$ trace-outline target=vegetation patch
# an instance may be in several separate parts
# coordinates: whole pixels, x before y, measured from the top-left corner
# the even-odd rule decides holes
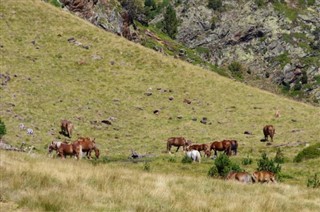
[[[239,165],[231,161],[227,155],[225,154],[221,154],[215,159],[214,164],[215,165],[211,167],[208,172],[208,176],[213,177],[213,176],[220,177],[226,177],[229,172],[231,171],[235,171],[240,172],[238,171],[243,171],[239,166]]]
[[[312,145],[304,149],[297,154],[294,159],[294,162],[301,162],[305,160],[319,158],[320,156],[320,143],[318,143],[313,145]]]

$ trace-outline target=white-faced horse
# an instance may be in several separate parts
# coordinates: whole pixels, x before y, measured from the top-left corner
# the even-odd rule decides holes
[[[186,153],[188,157],[192,159],[194,161],[195,161],[199,163],[201,162],[201,156],[199,151],[197,150],[193,150],[189,151]]]

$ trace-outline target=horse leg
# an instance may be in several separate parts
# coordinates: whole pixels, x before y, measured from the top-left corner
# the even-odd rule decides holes
[[[178,151],[180,147],[181,146],[178,146],[176,152],[178,152]]]

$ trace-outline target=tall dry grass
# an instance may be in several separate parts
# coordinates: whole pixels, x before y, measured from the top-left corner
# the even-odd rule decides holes
[[[314,211],[320,210],[320,190],[310,189],[299,186],[280,184],[265,184],[261,185],[255,184],[248,185],[200,176],[190,176],[178,173],[164,174],[143,171],[143,169],[133,169],[102,164],[94,166],[86,161],[66,160],[47,158],[40,155],[30,155],[18,153],[5,152],[1,151],[1,205],[2,209],[18,210],[47,211],[148,211],[210,211],[214,210],[223,211]],[[199,164],[188,164],[193,167]]]

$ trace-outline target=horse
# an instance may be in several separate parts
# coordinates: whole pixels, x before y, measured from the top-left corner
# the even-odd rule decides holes
[[[182,145],[183,148],[183,151],[185,151],[187,146],[191,145],[191,141],[187,140],[183,137],[170,137],[172,138],[168,138],[167,143],[167,151],[170,152],[172,146],[176,146],[177,148],[176,153]]]
[[[92,150],[94,150],[96,154],[97,159],[99,156],[99,150],[95,150],[98,148],[96,148],[95,137],[92,141],[89,137],[80,137],[74,142],[72,143],[74,144],[81,145],[82,147],[82,151],[87,153],[86,154],[86,155],[88,159],[91,159],[91,154]]]
[[[199,164],[201,161],[201,156],[199,151],[197,150],[190,150],[192,151],[187,151],[186,155],[190,158],[191,158],[193,162],[197,161]]]
[[[200,151],[198,152],[204,151],[205,155],[208,157],[210,157],[211,153],[209,150],[210,149],[208,144],[193,144],[189,146],[185,149],[188,151],[195,150]]]
[[[67,142],[66,141],[62,142],[58,141],[53,141],[49,144],[48,149],[48,154],[51,154],[54,149],[57,153],[58,148],[60,147],[61,143],[63,143],[67,144]]]
[[[234,180],[244,183],[252,183],[252,177],[249,173],[245,172],[236,172],[232,171],[226,176],[226,180]]]
[[[265,182],[270,183],[268,182],[277,183],[276,179],[275,178],[275,174],[273,172],[267,171],[257,171],[252,174],[252,178],[253,182],[259,182],[263,183]]]
[[[224,140],[221,142],[229,142],[231,146],[231,155],[233,151],[234,155],[237,155],[238,143],[236,140]]]
[[[93,149],[95,153],[95,157],[98,159],[100,155],[100,150],[96,147],[93,148]]]
[[[231,143],[224,140],[225,141],[215,141],[211,143],[210,147],[210,151],[213,150],[215,151],[214,155],[217,156],[217,151],[224,151],[229,157],[231,154]]]
[[[263,131],[265,138],[265,139],[263,140],[268,141],[268,136],[270,136],[272,142],[273,142],[273,138],[275,133],[275,127],[274,129],[273,125],[266,125],[265,127],[264,125]]]
[[[64,160],[67,155],[73,156],[77,156],[76,157],[78,160],[82,158],[82,146],[78,143],[74,144],[76,143],[69,144],[65,143],[61,143],[57,150],[58,154],[61,156],[62,160],[63,158]]]
[[[61,133],[69,137],[70,138],[71,138],[73,129],[74,127],[71,121],[65,120],[61,120]]]

